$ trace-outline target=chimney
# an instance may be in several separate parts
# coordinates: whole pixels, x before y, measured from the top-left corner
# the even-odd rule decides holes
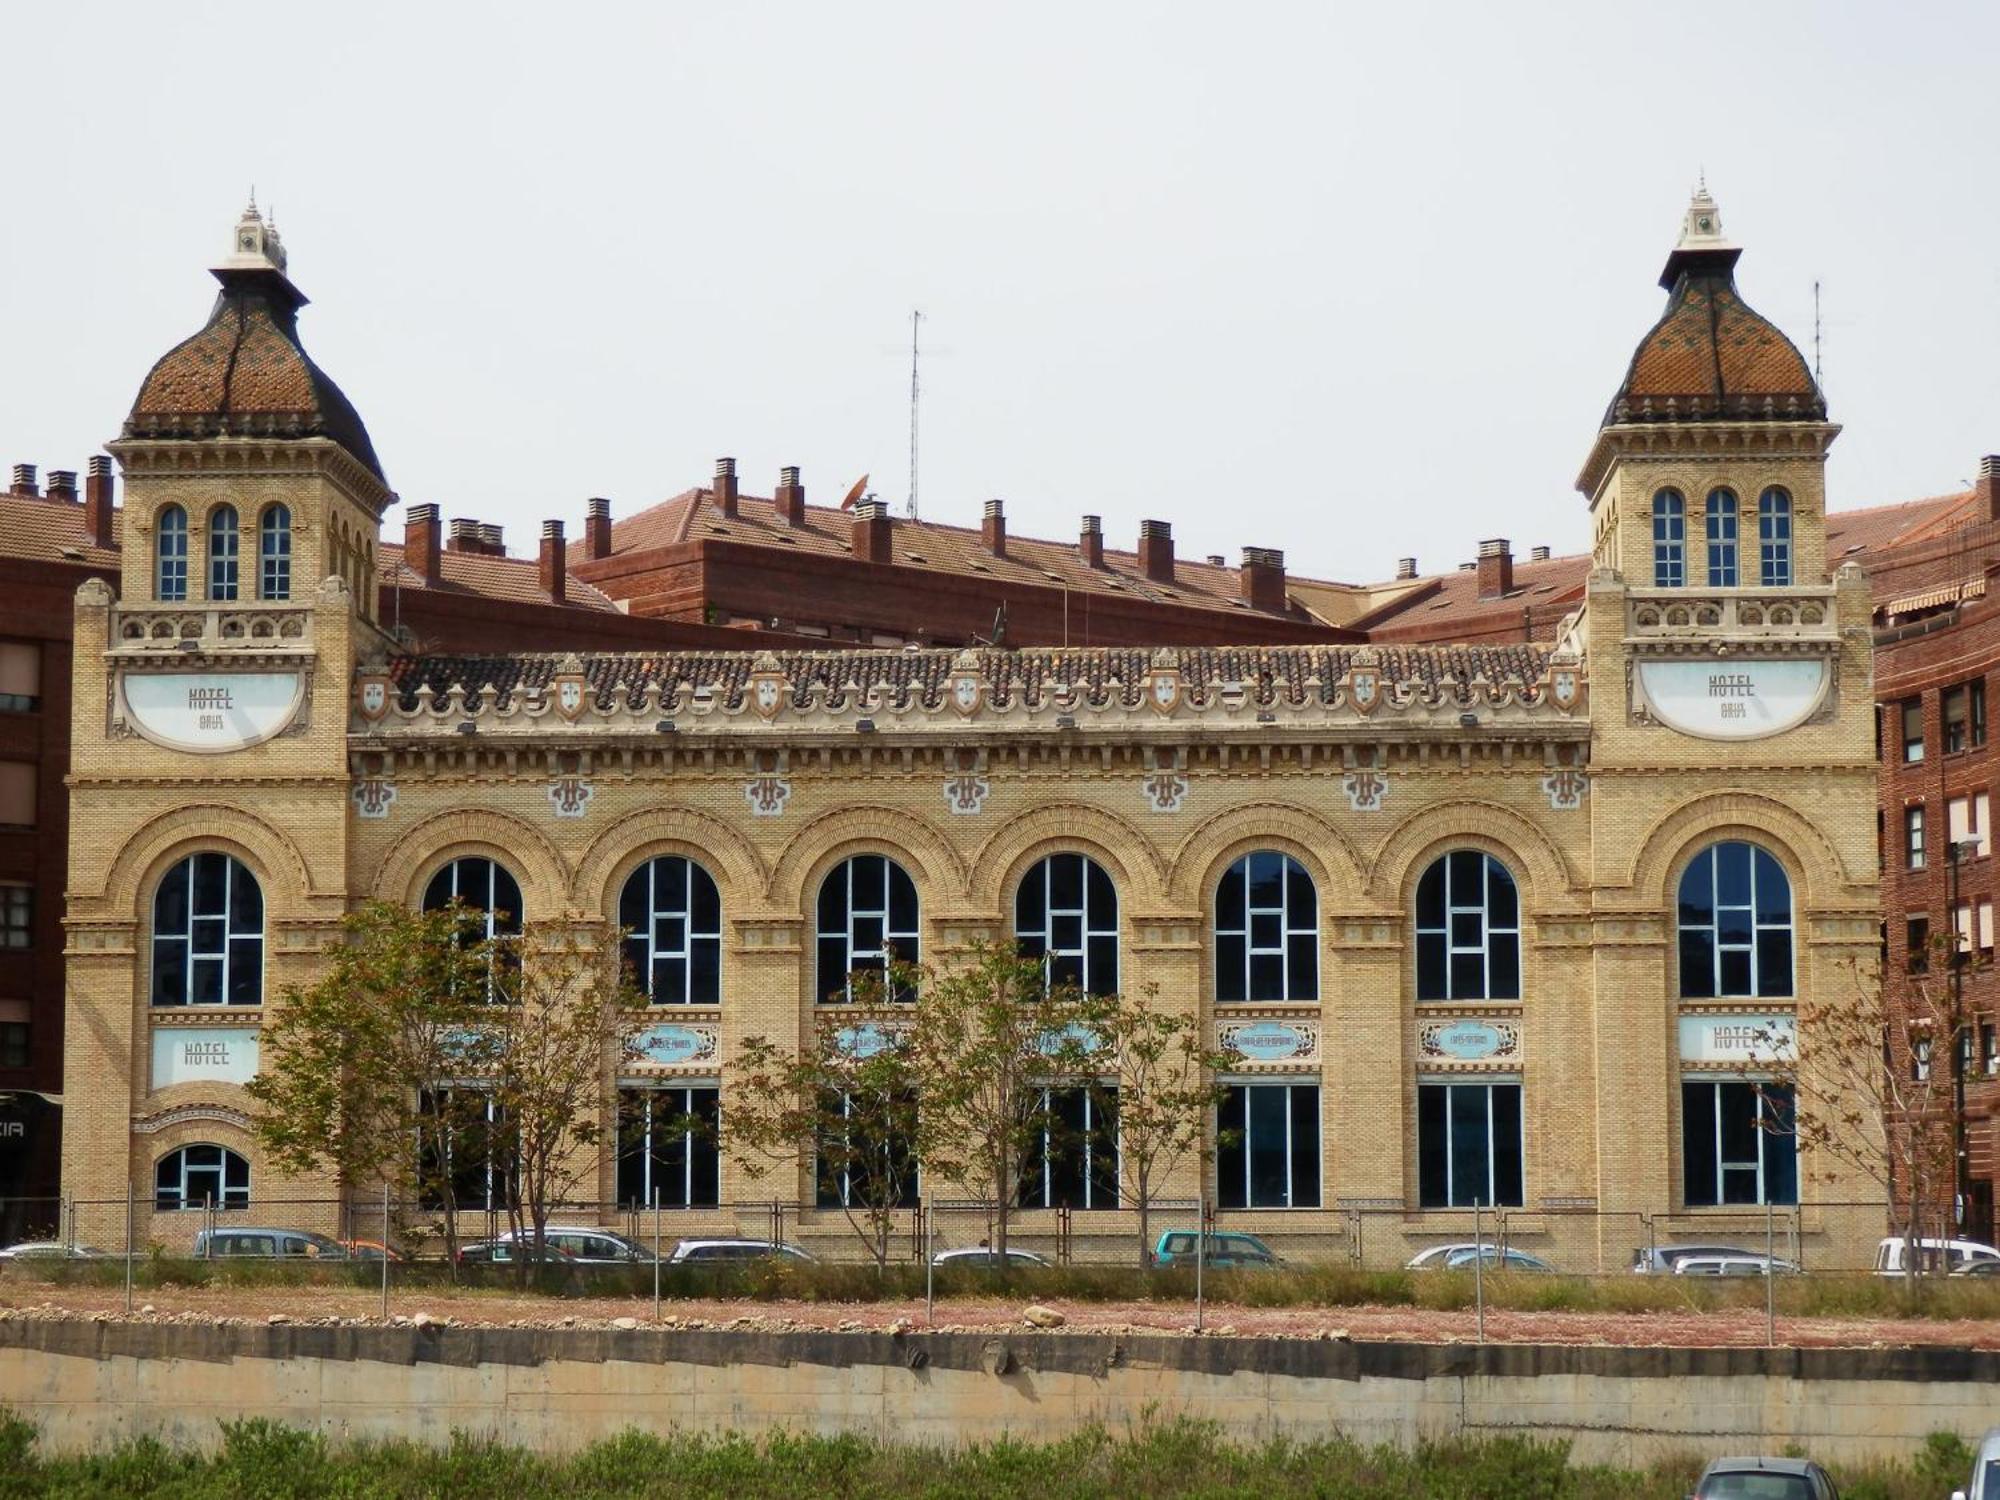
[[[462,518],[452,518],[449,527],[448,550],[459,553],[477,553],[482,551],[481,527],[477,520]]]
[[[75,471],[51,470],[48,476],[47,491],[49,498],[75,503],[77,497],[77,475]]]
[[[1395,579],[1399,581],[1414,580],[1417,576],[1417,560],[1414,556],[1398,557]]]
[[[1159,583],[1171,583],[1175,581],[1173,546],[1170,522],[1147,519],[1141,522],[1138,556],[1141,570],[1149,580]]]
[[[1545,562],[1549,560],[1551,550],[1548,545],[1539,545],[1530,548],[1529,561],[1534,562]]]
[[[404,561],[409,568],[420,576],[425,587],[437,587],[442,580],[440,534],[438,506],[433,503],[411,504],[406,510],[404,544]],[[454,533],[464,523],[454,522]]]
[[[1975,491],[1978,507],[1989,520],[2000,520],[2000,455],[1988,455],[1981,457]]]
[[[886,564],[892,562],[892,526],[886,502],[870,496],[856,503],[851,524],[851,544],[853,554],[857,560]]]
[[[1086,567],[1100,570],[1103,566],[1103,546],[1101,516],[1085,514],[1082,518],[1079,542],[1079,552]]]
[[[1226,566],[1226,558],[1224,554],[1208,554],[1204,560],[1211,566],[1220,567]]]
[[[1004,558],[1006,554],[1006,534],[1003,501],[997,498],[985,500],[981,529],[982,543],[995,557]]]
[[[1485,539],[1479,543],[1477,560],[1478,594],[1479,598],[1498,598],[1513,590],[1513,562],[1508,539]]]
[[[23,496],[35,496],[39,493],[37,481],[37,467],[32,464],[15,464],[12,469],[12,482],[11,493]]]
[[[611,528],[610,501],[603,497],[593,497],[587,500],[584,531],[586,555],[591,561],[608,557],[611,552]]]
[[[543,522],[539,551],[539,586],[551,603],[558,605],[566,604],[566,571],[567,555],[563,521],[559,519],[548,519]]]
[[[1288,607],[1283,551],[1276,549],[1246,547],[1242,549],[1239,582],[1241,599],[1252,608],[1266,613],[1283,613]]]
[[[111,459],[104,454],[89,458],[85,490],[86,526],[92,545],[107,549],[112,545],[114,504],[114,479]]]
[[[480,547],[487,555],[502,557],[506,555],[503,537],[503,527],[497,523],[488,523],[480,522],[478,528]]]
[[[716,503],[724,516],[733,519],[738,516],[738,491],[734,458],[724,457],[716,460],[714,483],[713,487]]]
[[[773,497],[774,509],[777,515],[786,525],[797,528],[805,525],[805,491],[800,479],[800,469],[796,466],[781,467],[779,483]]]

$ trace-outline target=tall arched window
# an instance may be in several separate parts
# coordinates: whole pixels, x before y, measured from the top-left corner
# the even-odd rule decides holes
[[[919,908],[915,885],[901,865],[881,854],[863,854],[850,857],[830,871],[820,887],[817,909],[817,998],[826,1003],[841,1003],[853,999],[852,975],[861,970],[887,970],[891,958],[913,964],[920,961]],[[914,994],[899,987],[887,997],[896,1000],[914,1000]]]
[[[1708,585],[1712,588],[1732,588],[1738,586],[1738,531],[1739,513],[1737,497],[1728,489],[1718,488],[1709,494],[1706,507],[1706,528]]]
[[[627,932],[625,952],[630,974],[655,1004],[717,1005],[720,999],[720,904],[717,884],[704,868],[683,856],[671,855],[652,858],[635,869],[624,885],[619,905],[619,923]]]
[[[186,511],[178,505],[169,505],[158,513],[155,530],[156,558],[156,593],[162,602],[182,602],[187,598],[188,527]]]
[[[1215,916],[1215,997],[1218,1002],[1253,1001],[1308,1001],[1318,999],[1318,948],[1316,892],[1310,876],[1298,861],[1280,852],[1260,851],[1240,857],[1225,873],[1218,887]]]
[[[1790,996],[1794,994],[1792,909],[1789,879],[1775,857],[1761,847],[1742,841],[1725,841],[1711,846],[1694,857],[1680,881],[1678,917],[1681,997],[1698,998]]]
[[[290,598],[292,530],[289,508],[282,504],[273,504],[263,511],[259,527],[260,599],[282,601]]]
[[[484,915],[483,935],[488,939],[520,935],[522,930],[523,910],[521,891],[515,876],[494,860],[480,856],[465,856],[451,860],[434,875],[426,889],[422,904],[424,910],[439,910],[456,901]]]
[[[1022,955],[1043,959],[1046,984],[1073,984],[1090,994],[1111,995],[1118,990],[1118,897],[1111,878],[1095,861],[1080,853],[1059,853],[1044,858],[1028,871],[1017,892],[1015,933]]]
[[[239,516],[235,506],[224,504],[211,509],[208,520],[208,598],[212,601],[231,602],[239,597]]]
[[[1685,503],[1681,493],[1672,489],[1663,489],[1655,495],[1652,508],[1654,553],[1654,587],[1681,587],[1685,582]]]
[[[248,1161],[237,1153],[214,1143],[193,1143],[169,1152],[157,1162],[155,1172],[155,1210],[168,1211],[203,1208],[211,1204],[218,1209],[241,1209],[250,1203],[250,1174]]]
[[[153,905],[151,1003],[157,1006],[208,1005],[260,1005],[264,943],[264,912],[260,886],[251,871],[233,856],[218,852],[200,852],[184,858],[167,871],[157,888]]]
[[[1763,490],[1759,501],[1760,585],[1767,587],[1789,586],[1792,582],[1792,504],[1790,495],[1782,488],[1774,486]]]
[[[1497,859],[1478,850],[1455,850],[1434,861],[1420,879],[1417,894],[1417,996],[1418,1000],[1514,999],[1521,997],[1519,895],[1512,875]]]

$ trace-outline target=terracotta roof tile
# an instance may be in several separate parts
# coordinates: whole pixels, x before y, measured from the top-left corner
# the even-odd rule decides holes
[[[439,591],[513,602],[546,605],[550,602],[540,586],[539,565],[535,560],[446,550],[441,555],[442,580]],[[378,572],[383,587],[425,588],[423,577],[404,562],[404,549],[401,543],[383,542],[378,555]],[[615,603],[598,588],[570,574],[565,585],[568,607],[604,612],[618,612]]]
[[[1666,311],[1637,347],[1605,422],[1706,418],[1798,420],[1824,418],[1824,401],[1800,352],[1782,332],[1744,303],[1726,271],[1715,274],[1686,274],[1675,284]]]
[[[90,545],[85,525],[85,508],[81,503],[0,493],[0,555],[34,561],[71,563],[116,570],[120,564],[119,541],[122,535],[123,509],[113,511],[113,546],[108,549]]]

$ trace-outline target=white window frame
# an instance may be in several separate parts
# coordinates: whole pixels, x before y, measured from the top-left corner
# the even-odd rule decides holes
[[[1707,548],[1707,575],[1709,588],[1734,588],[1739,586],[1739,504],[1734,491],[1725,487],[1712,490],[1707,499],[1705,525]]]
[[[913,963],[921,959],[922,895],[906,868],[894,858],[871,850],[846,857],[827,874],[815,903],[815,1002],[821,1004],[853,1002],[852,974],[865,968],[887,971],[891,947],[898,960]],[[857,861],[874,857],[884,864],[881,891],[858,893],[870,903],[864,906],[858,899],[855,881]],[[913,898],[913,924],[906,928],[893,927],[893,886],[898,873],[910,885]],[[821,942],[840,941],[845,961],[838,977],[838,999],[831,976],[818,972]],[[826,927],[821,909],[827,882],[840,881],[844,918],[840,927]],[[881,922],[881,942],[870,945],[856,941],[856,923],[864,920]],[[914,995],[886,994],[887,999],[915,999]]]
[[[1427,1206],[1423,1211],[1436,1212],[1464,1211],[1457,1205],[1454,1154],[1451,1144],[1456,1118],[1457,1090],[1467,1088],[1483,1090],[1485,1098],[1486,1176],[1484,1207],[1513,1207],[1497,1203],[1497,1152],[1493,1149],[1496,1136],[1493,1107],[1493,1089],[1503,1087],[1515,1089],[1519,1096],[1518,1125],[1520,1133],[1519,1154],[1522,1166],[1522,1205],[1527,1202],[1528,1160],[1526,1135],[1528,1122],[1524,1082],[1519,1075],[1495,1076],[1418,1075],[1417,1090],[1429,1087],[1446,1087],[1446,1148],[1444,1154],[1446,1181],[1446,1204]],[[1419,1140],[1416,1165],[1418,1173],[1418,1201],[1422,1205],[1422,1144]]]
[[[1309,871],[1293,856],[1277,850],[1252,850],[1227,867],[1218,885],[1217,916],[1213,934],[1217,941],[1215,984],[1218,1004],[1316,1002],[1319,997],[1319,958],[1318,893]],[[1252,905],[1250,872],[1251,860],[1264,857],[1281,860],[1280,899],[1276,907]],[[1280,996],[1264,1000],[1252,999],[1254,959],[1276,956],[1282,965]],[[1243,969],[1240,978],[1240,995],[1225,997],[1220,939],[1239,937],[1243,940]],[[1243,888],[1243,926],[1226,928],[1221,925],[1219,892],[1222,881],[1239,880]],[[1312,940],[1313,962],[1310,987],[1295,980],[1290,959],[1291,939],[1306,936]],[[1303,876],[1311,893],[1312,907],[1309,920],[1300,922],[1290,907],[1294,871]],[[1258,945],[1255,936],[1259,916],[1278,920],[1277,946]]]
[[[251,1201],[251,1175],[249,1161],[241,1154],[218,1142],[187,1142],[162,1155],[154,1164],[153,1208],[155,1212],[204,1211],[211,1200],[219,1211],[248,1208]],[[162,1208],[159,1174],[168,1163],[177,1161],[178,1185],[174,1191],[179,1201]],[[212,1199],[196,1198],[191,1191],[191,1178],[210,1175],[216,1176],[216,1192]],[[190,1164],[187,1157],[193,1151],[215,1151],[219,1158],[213,1163]],[[230,1175],[241,1175],[241,1187],[232,1187],[229,1182]],[[232,1174],[232,1165],[240,1168],[240,1173]]]
[[[1759,501],[1760,587],[1790,587],[1794,578],[1794,508],[1791,495],[1782,486],[1765,487]]]
[[[156,1009],[217,1009],[235,1006],[245,1009],[261,1006],[264,999],[264,965],[266,954],[267,903],[254,871],[232,854],[216,850],[199,850],[189,853],[163,873],[154,890],[148,958],[147,990],[149,1006]],[[196,909],[196,861],[208,855],[226,861],[221,914],[199,914]],[[183,869],[187,872],[186,930],[165,934],[159,927],[159,900],[167,882]],[[182,998],[178,1001],[158,1001],[154,974],[162,946],[178,946],[182,955]],[[237,1003],[229,999],[236,964],[235,944],[255,940],[257,981],[255,998]],[[261,921],[254,930],[233,927],[238,880],[248,880],[258,893]],[[196,961],[220,964],[219,1000],[195,1001]],[[196,933],[205,932],[216,947],[197,948]]]
[[[1448,1004],[1460,1001],[1496,999],[1510,1002],[1522,997],[1525,961],[1522,951],[1522,905],[1520,884],[1505,863],[1482,849],[1447,849],[1428,865],[1419,880],[1418,892],[1434,870],[1442,868],[1444,885],[1444,926],[1423,925],[1419,893],[1417,920],[1414,929],[1420,944],[1424,936],[1443,936],[1445,995],[1425,997],[1419,992],[1419,1004]],[[1512,936],[1515,940],[1514,995],[1495,996],[1492,939],[1496,936]],[[1452,856],[1463,853],[1477,854],[1482,861],[1477,900],[1465,901],[1452,872]],[[1453,959],[1476,954],[1481,960],[1481,982],[1478,995],[1452,995]],[[1491,916],[1493,879],[1496,871],[1510,883],[1514,892],[1515,913],[1512,925],[1496,923]],[[1480,939],[1472,945],[1455,941],[1454,917],[1478,915]]]
[[[719,884],[697,860],[678,854],[663,854],[647,859],[634,869],[621,889],[620,904],[621,913],[634,882],[644,881],[645,925],[634,929],[626,943],[643,945],[645,957],[638,983],[652,1005],[719,1005],[723,991],[721,902]],[[716,948],[715,996],[694,997],[694,943],[713,940]],[[662,904],[660,866],[676,860],[686,868],[682,899],[678,908]],[[681,994],[664,996],[655,991],[655,967],[662,960],[679,960],[683,965]],[[696,880],[705,881],[714,894],[715,929],[695,930]],[[659,942],[661,923],[679,921],[681,938],[678,948]]]
[[[186,601],[188,594],[189,522],[186,510],[178,504],[170,504],[158,512],[155,528],[155,585],[157,598],[162,602],[175,603]]]
[[[289,507],[281,503],[273,503],[265,508],[259,519],[259,598],[270,601],[287,601],[291,598],[292,524]]]
[[[699,1093],[716,1095],[718,1127],[720,1122],[720,1080],[674,1080],[666,1082],[628,1081],[620,1083],[618,1093],[644,1095],[646,1118],[638,1141],[631,1143],[640,1154],[643,1195],[639,1207],[650,1210],[654,1205],[655,1127],[658,1100],[673,1095],[676,1105],[661,1123],[663,1141],[671,1138],[672,1132],[663,1128],[671,1120],[693,1117],[695,1113],[693,1095]],[[694,1211],[720,1206],[722,1199],[722,1154],[720,1138],[711,1143],[701,1141],[697,1132],[689,1128],[682,1132],[683,1159],[679,1201],[661,1203],[662,1210]],[[696,1147],[712,1150],[716,1158],[717,1203],[713,1205],[692,1203]],[[626,1147],[627,1141],[614,1142],[613,1184],[617,1177],[616,1153]]]
[[[1652,508],[1653,556],[1653,587],[1658,588],[1680,588],[1686,584],[1686,504],[1684,496],[1677,489],[1663,488],[1654,494]]]
[[[1116,994],[1121,961],[1119,927],[1122,899],[1109,871],[1087,854],[1072,849],[1047,854],[1024,874],[1021,885],[1040,880],[1042,888],[1042,927],[1037,931],[1022,929],[1018,925],[1019,887],[1016,893],[1016,938],[1034,938],[1040,942],[1045,987],[1049,985],[1053,958],[1076,959],[1079,987],[1088,994]],[[1052,875],[1056,858],[1075,857],[1082,861],[1077,906],[1055,906]],[[1112,974],[1107,985],[1103,976],[1094,972],[1090,951],[1093,939],[1112,939]],[[1079,934],[1077,947],[1059,946],[1054,939],[1057,918],[1077,920]],[[1110,893],[1111,911],[1107,917],[1091,899],[1093,869],[1101,874]]]
[[[207,516],[206,535],[208,553],[207,598],[215,602],[237,602],[240,597],[240,516],[235,506],[224,503],[211,508]]]
[[[1284,1115],[1284,1157],[1286,1164],[1286,1184],[1283,1204],[1261,1204],[1250,1201],[1255,1198],[1252,1168],[1252,1111],[1249,1100],[1245,1101],[1243,1139],[1238,1145],[1225,1149],[1242,1154],[1245,1203],[1238,1205],[1221,1204],[1218,1181],[1218,1206],[1234,1210],[1294,1210],[1302,1212],[1319,1212],[1324,1202],[1325,1130],[1323,1120],[1324,1097],[1321,1078],[1314,1076],[1226,1076],[1216,1079],[1220,1086],[1231,1089],[1283,1091],[1286,1095]],[[1296,1204],[1299,1167],[1294,1149],[1294,1128],[1291,1092],[1300,1089],[1310,1089],[1315,1097],[1315,1117],[1321,1119],[1310,1169],[1317,1202],[1301,1206]]]

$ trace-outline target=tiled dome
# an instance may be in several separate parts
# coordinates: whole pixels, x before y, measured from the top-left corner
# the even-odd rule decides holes
[[[1604,424],[1688,420],[1824,420],[1825,402],[1801,353],[1784,334],[1740,299],[1732,274],[1741,250],[1723,239],[1717,207],[1704,188],[1696,192],[1679,241],[1660,280],[1671,294],[1664,315],[1639,344]]]
[[[202,438],[225,435],[290,438],[325,437],[336,441],[380,479],[384,477],[364,424],[345,394],[308,357],[298,341],[296,315],[307,300],[286,277],[283,244],[252,204],[238,224],[235,252],[213,271],[223,288],[206,325],[155,363],[144,382],[123,429],[129,438]]]

